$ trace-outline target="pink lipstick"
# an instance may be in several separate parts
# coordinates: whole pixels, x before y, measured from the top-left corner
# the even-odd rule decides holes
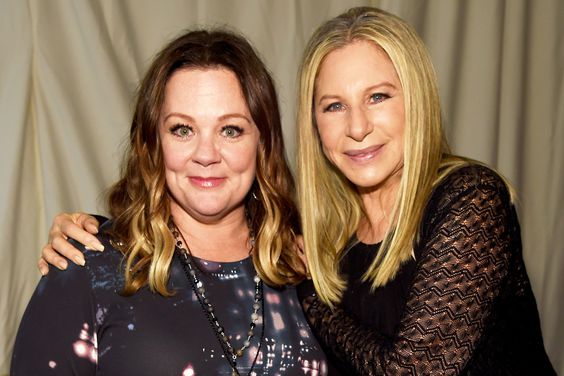
[[[212,188],[218,187],[220,185],[225,181],[225,178],[217,177],[206,177],[194,176],[190,176],[189,179],[190,180],[192,184],[196,185],[198,187],[207,189]]]
[[[361,149],[349,150],[345,151],[344,154],[354,161],[358,162],[362,162],[367,161],[372,159],[377,156],[384,145],[376,145],[365,148]]]

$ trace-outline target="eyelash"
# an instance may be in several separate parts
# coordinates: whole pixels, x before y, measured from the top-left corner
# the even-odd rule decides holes
[[[331,103],[323,109],[323,112],[335,112],[339,111],[344,107],[342,103],[338,102],[334,102],[332,103]],[[374,103],[379,103],[391,97],[387,94],[383,93],[375,93],[370,96],[370,100]],[[380,98],[373,101],[371,100],[375,97],[379,97]],[[339,108],[335,107],[339,106]]]
[[[238,126],[232,125],[229,125],[222,127],[221,133],[224,134],[225,134],[226,131],[231,130],[236,132],[237,134],[233,136],[229,136],[225,135],[226,137],[231,138],[236,138],[242,135],[244,131],[244,129]]]
[[[324,108],[323,112],[336,112],[340,110],[343,106],[342,104],[338,102],[335,102],[330,104]],[[338,109],[334,107],[339,106],[341,107]]]
[[[170,133],[178,137],[183,138],[189,137],[193,131],[192,127],[188,125],[182,124],[176,124],[170,128]],[[221,128],[221,134],[228,138],[236,138],[242,135],[244,131],[244,129],[238,126],[232,125],[228,125]],[[231,135],[227,135],[225,131],[233,131],[237,134]],[[180,131],[183,130],[187,130],[188,134],[181,134]]]
[[[377,103],[378,103],[390,98],[390,96],[384,93],[375,93],[370,96],[371,99],[379,95],[380,99],[375,101]]]
[[[170,133],[171,133],[176,136],[181,138],[185,138],[189,136],[189,134],[179,134],[179,130],[184,129],[188,130],[191,134],[193,131],[193,130],[191,126],[183,124],[176,124],[170,128]]]

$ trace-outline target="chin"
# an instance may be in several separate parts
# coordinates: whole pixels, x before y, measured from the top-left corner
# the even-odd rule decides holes
[[[213,217],[218,216],[227,211],[225,206],[219,206],[213,205],[213,203],[209,205],[206,205],[204,201],[201,204],[192,208],[192,211],[202,216],[211,217]]]
[[[388,177],[376,176],[372,175],[364,176],[360,176],[356,175],[354,176],[347,176],[348,179],[356,188],[366,190],[374,190],[379,188],[386,181]]]
[[[366,188],[380,184],[382,180],[381,178],[372,174],[364,174],[352,173],[345,175],[350,182],[356,186]]]

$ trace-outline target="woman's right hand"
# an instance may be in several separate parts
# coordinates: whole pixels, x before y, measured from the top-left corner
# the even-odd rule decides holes
[[[38,267],[42,275],[46,275],[49,270],[49,263],[62,270],[66,269],[68,264],[65,257],[77,264],[83,266],[85,263],[84,254],[69,243],[68,239],[69,237],[79,242],[89,249],[103,251],[104,247],[94,235],[98,233],[99,222],[93,217],[84,213],[60,213],[55,217],[49,232],[49,238],[48,243],[42,248],[42,256],[38,262]]]

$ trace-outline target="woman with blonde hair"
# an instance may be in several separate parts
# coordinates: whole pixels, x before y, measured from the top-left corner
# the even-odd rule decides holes
[[[315,290],[303,300],[306,316],[327,350],[342,362],[342,370],[353,369],[355,374],[476,374],[555,374],[543,347],[537,308],[522,258],[519,226],[513,203],[515,194],[499,174],[479,163],[452,154],[443,134],[440,104],[434,71],[425,46],[412,28],[402,20],[379,9],[361,7],[352,9],[324,23],[314,34],[306,48],[301,68],[298,117],[299,135],[298,162],[299,199],[305,250]]]

